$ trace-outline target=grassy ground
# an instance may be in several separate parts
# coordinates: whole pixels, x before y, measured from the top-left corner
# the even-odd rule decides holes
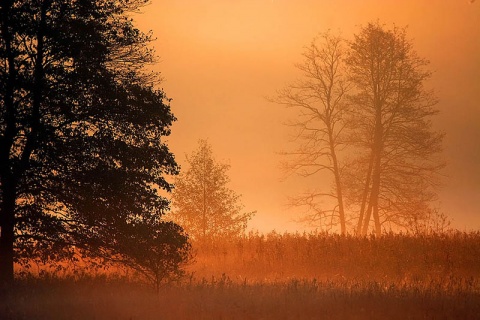
[[[151,287],[123,279],[103,276],[70,278],[30,277],[18,280],[16,290],[0,300],[0,319],[478,319],[480,314],[480,236],[476,234],[462,234],[419,236],[415,237],[392,235],[380,239],[370,238],[362,239],[321,235],[274,235],[267,236],[253,235],[245,239],[223,243],[197,244],[197,261],[189,266],[190,275],[183,282],[166,286],[157,294]]]
[[[153,290],[142,286],[124,283],[111,283],[99,280],[78,281],[48,281],[22,282],[14,295],[0,303],[0,319],[477,319],[480,312],[480,286],[478,282],[467,283],[452,278],[443,283],[398,285],[386,283],[353,281],[349,282],[320,282],[313,280],[292,280],[280,283],[235,283],[227,279],[165,288],[157,295]]]

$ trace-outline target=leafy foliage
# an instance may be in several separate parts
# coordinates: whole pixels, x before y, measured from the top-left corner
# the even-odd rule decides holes
[[[153,222],[134,223],[129,225],[128,232],[122,233],[122,238],[120,244],[120,255],[117,255],[118,260],[113,260],[116,262],[140,272],[150,283],[154,284],[158,292],[161,284],[166,281],[177,280],[184,275],[184,269],[178,268],[190,260],[190,244],[188,241],[188,237],[180,226],[172,222]]]
[[[177,177],[172,199],[174,207],[173,219],[183,226],[191,237],[197,239],[238,236],[244,232],[248,221],[254,212],[246,213],[242,212],[243,206],[239,201],[241,197],[228,187],[229,179],[227,173],[229,165],[216,162],[213,156],[211,147],[206,140],[200,140],[198,149],[187,158],[189,168]]]
[[[76,248],[94,256],[133,253],[125,244],[126,239],[155,235],[151,240],[167,244],[170,240],[161,238],[164,230],[169,237],[181,234],[180,228],[158,221],[168,207],[168,200],[158,195],[159,190],[171,191],[171,185],[165,178],[178,172],[177,164],[162,138],[170,134],[170,126],[175,119],[163,91],[155,89],[160,76],[144,71],[144,65],[154,61],[153,52],[147,47],[151,37],[135,28],[127,12],[138,9],[148,1],[142,0],[122,1],[100,0],[59,1],[55,0],[10,0],[1,2],[0,67],[0,164],[1,269],[2,277],[12,277],[14,251],[16,261],[22,263],[35,258],[44,261],[72,256]],[[171,244],[180,250],[185,247],[185,242],[172,240]],[[144,230],[137,230],[140,222]]]

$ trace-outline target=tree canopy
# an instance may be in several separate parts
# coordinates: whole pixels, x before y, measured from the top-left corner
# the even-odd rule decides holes
[[[299,117],[292,123],[299,132],[296,136],[300,142],[300,146],[296,151],[284,153],[292,157],[287,167],[303,176],[311,177],[322,171],[331,172],[334,179],[332,192],[317,190],[296,198],[294,205],[307,206],[316,222],[328,226],[340,224],[340,232],[345,233],[347,220],[356,234],[366,234],[373,220],[375,233],[379,236],[383,229],[400,228],[415,230],[421,221],[435,217],[431,202],[435,199],[439,173],[443,165],[440,155],[443,134],[435,131],[431,119],[438,111],[434,108],[436,100],[432,92],[426,89],[425,85],[432,73],[427,69],[428,61],[419,57],[407,37],[405,29],[395,27],[390,29],[376,21],[361,28],[350,42],[326,33],[305,50],[304,63],[299,65],[303,78],[280,92],[277,102],[299,110]],[[334,198],[333,209],[329,209],[319,200],[326,196]]]
[[[232,237],[242,235],[246,228],[248,220],[252,217],[253,212],[243,212],[243,206],[240,202],[240,196],[228,187],[230,179],[227,173],[229,165],[217,162],[213,156],[212,148],[206,140],[199,140],[198,148],[187,158],[188,168],[177,177],[172,197],[173,211],[173,219],[183,227],[192,238],[200,240],[224,237]]]
[[[152,228],[147,234],[163,229],[163,235],[154,239],[169,244],[171,239],[182,233],[181,228],[168,228],[160,219],[170,205],[166,198],[159,196],[159,190],[170,191],[172,186],[165,176],[178,174],[178,167],[163,138],[169,135],[171,123],[175,120],[164,92],[157,89],[160,75],[147,72],[143,66],[156,60],[153,52],[148,46],[152,36],[137,30],[128,14],[146,4],[146,0],[117,1],[109,0],[86,0],[70,1],[48,0],[7,0],[0,3],[0,262],[0,281],[12,282],[14,260],[21,263],[35,258],[44,261],[68,257],[78,250],[85,254],[101,257],[128,252],[123,241],[131,236],[139,225]],[[175,244],[180,251],[187,246],[187,237]]]
[[[412,43],[406,38],[406,30],[398,28],[388,29],[377,22],[369,24],[361,29],[350,45],[349,55],[346,61],[355,90],[351,95],[354,123],[352,143],[358,152],[356,158],[357,168],[363,168],[361,175],[362,185],[356,197],[361,203],[356,232],[366,235],[372,216],[377,236],[382,232],[382,228],[394,225],[409,228],[417,221],[429,216],[429,207],[431,200],[435,199],[435,191],[439,170],[444,166],[439,157],[443,135],[433,130],[431,118],[438,112],[434,107],[437,102],[432,92],[425,88],[425,83],[432,74],[426,68],[428,61],[419,57],[413,49]],[[351,178],[352,182],[359,180]]]

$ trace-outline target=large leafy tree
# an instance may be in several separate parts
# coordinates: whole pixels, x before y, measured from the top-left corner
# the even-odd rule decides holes
[[[228,187],[230,179],[227,173],[230,165],[219,163],[214,159],[211,147],[206,140],[200,140],[198,149],[193,152],[187,159],[189,167],[177,177],[172,199],[174,208],[173,213],[173,219],[183,227],[192,238],[199,240],[212,239],[222,237],[234,237],[244,233],[248,221],[252,216],[254,212],[244,212],[240,200],[240,196]]]
[[[27,263],[29,259],[61,259],[79,251],[94,257],[105,257],[128,253],[125,243],[140,226],[153,228],[147,234],[163,229],[163,236],[153,240],[167,242],[181,233],[181,229],[166,227],[160,218],[168,207],[168,201],[158,195],[159,190],[170,191],[171,186],[164,176],[177,173],[177,164],[162,138],[168,135],[171,123],[175,120],[163,91],[155,89],[159,76],[143,71],[144,64],[155,61],[151,51],[147,46],[151,37],[135,28],[128,14],[148,1],[142,0],[69,0],[1,0],[0,6],[0,282],[12,283],[14,271],[14,261]],[[186,237],[177,243],[177,249],[187,248]]]

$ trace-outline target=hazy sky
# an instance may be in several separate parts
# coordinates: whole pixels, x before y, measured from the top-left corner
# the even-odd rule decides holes
[[[134,17],[143,31],[152,30],[157,40],[154,45],[160,60],[154,69],[162,72],[165,79],[162,85],[169,97],[173,98],[172,109],[178,119],[168,143],[181,165],[185,162],[185,155],[195,149],[199,138],[208,138],[218,159],[228,161],[231,165],[232,188],[241,194],[247,210],[258,210],[250,226],[263,231],[303,230],[305,226],[290,221],[298,218],[285,204],[287,195],[294,195],[304,190],[303,181],[296,177],[283,180],[279,164],[282,159],[278,152],[294,147],[288,142],[292,131],[282,124],[291,116],[291,111],[267,101],[266,97],[270,96],[298,77],[294,64],[302,61],[301,53],[316,35],[329,29],[335,32],[340,31],[348,39],[360,26],[377,19],[388,26],[408,26],[407,36],[413,40],[415,51],[431,61],[430,68],[435,73],[427,86],[434,89],[439,100],[438,108],[441,113],[435,118],[436,129],[446,132],[444,156],[448,163],[444,185],[440,193],[441,210],[452,218],[455,227],[462,229],[480,229],[480,3],[467,0],[193,0],[152,0],[152,4],[144,8],[142,14]],[[325,185],[326,181],[319,181],[319,185]]]

